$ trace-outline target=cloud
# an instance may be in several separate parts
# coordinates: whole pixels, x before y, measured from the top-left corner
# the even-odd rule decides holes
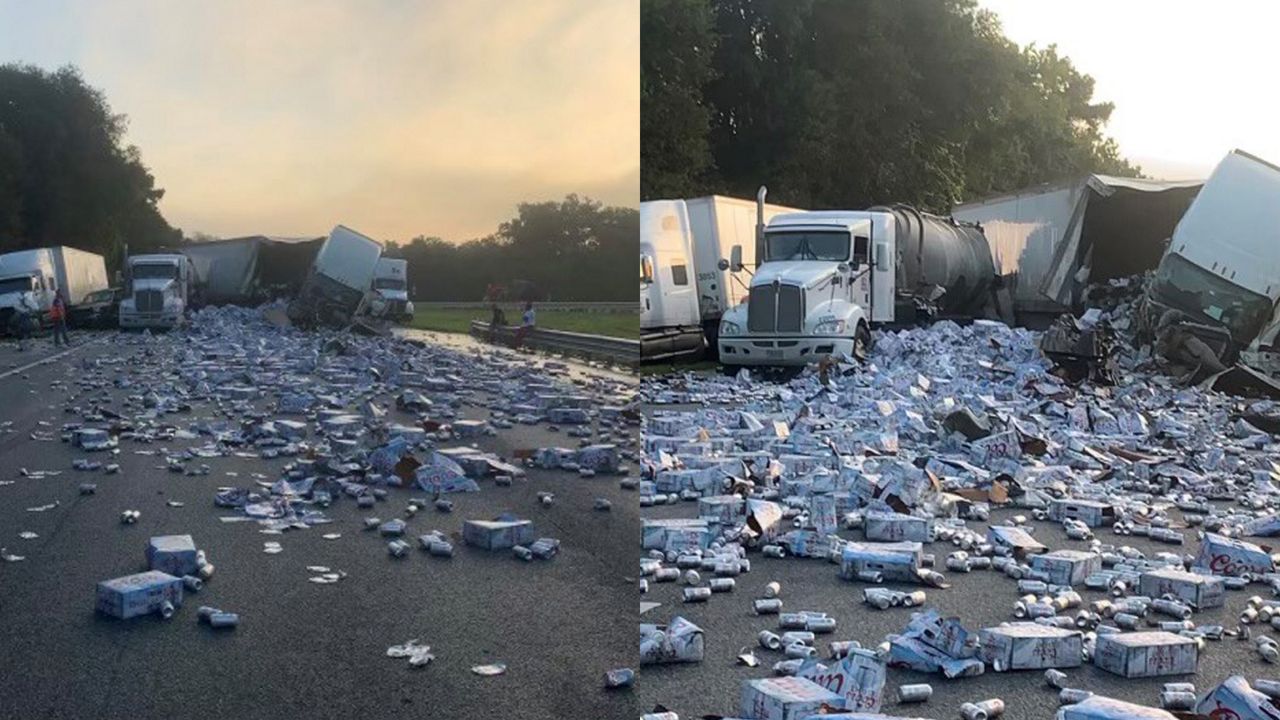
[[[338,221],[387,240],[429,234],[458,240],[487,235],[521,203],[575,192],[624,206],[638,204],[639,140],[638,7],[634,0],[471,0],[467,2],[307,2],[292,0],[177,3],[158,1],[52,4],[42,16],[23,15],[24,33],[42,35],[47,46],[33,49],[46,61],[79,63],[89,83],[104,89],[114,109],[131,116],[129,136],[167,192],[161,207],[169,221],[188,230],[221,234],[321,234]]]

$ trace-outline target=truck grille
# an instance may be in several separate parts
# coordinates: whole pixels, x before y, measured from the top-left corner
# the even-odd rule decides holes
[[[802,328],[804,310],[802,289],[793,285],[765,285],[751,288],[748,304],[748,330],[752,332],[786,332],[799,333]]]
[[[137,310],[141,312],[160,312],[163,308],[163,299],[162,292],[158,290],[140,290],[135,293],[135,305]]]

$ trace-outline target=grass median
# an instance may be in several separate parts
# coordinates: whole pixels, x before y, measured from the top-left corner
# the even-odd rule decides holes
[[[639,339],[639,319],[637,313],[624,313],[583,310],[539,309],[535,306],[537,326],[544,329],[566,331],[632,339]],[[416,308],[410,327],[433,331],[465,334],[470,332],[470,321],[475,320],[489,321],[492,312],[486,308],[446,308],[421,306]],[[521,307],[513,306],[503,308],[509,325],[519,325],[522,312]]]

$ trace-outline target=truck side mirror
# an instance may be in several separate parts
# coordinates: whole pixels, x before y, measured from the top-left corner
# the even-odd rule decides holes
[[[742,258],[742,249],[741,245],[734,245],[731,249],[729,265],[730,269],[734,272],[740,271],[743,269]]]
[[[876,247],[876,259],[875,257],[877,271],[883,272],[889,270],[889,261],[887,244],[883,243],[878,243]]]

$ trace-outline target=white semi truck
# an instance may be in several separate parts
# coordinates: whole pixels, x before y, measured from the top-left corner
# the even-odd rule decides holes
[[[7,328],[11,317],[20,307],[25,314],[35,314],[43,325],[47,323],[55,294],[61,290],[69,310],[79,304],[87,295],[109,288],[104,257],[64,245],[13,252],[0,255],[0,328]]]
[[[331,232],[314,259],[311,269],[298,294],[289,304],[288,315],[296,323],[306,326],[321,324],[333,326],[344,326],[352,322],[358,315],[366,312],[365,307],[371,298],[374,279],[382,250],[381,244],[371,238],[339,224]]]
[[[1280,199],[1280,167],[1247,153],[1234,149],[1216,167],[1175,228],[1166,251],[1146,292],[1146,322],[1153,327],[1167,310],[1179,310],[1204,338],[1229,363],[1236,359],[1269,374],[1280,374]]]
[[[184,325],[186,311],[192,307],[197,280],[194,266],[186,255],[174,253],[170,254],[147,254],[128,256],[125,269],[125,294],[120,303],[118,312],[119,324],[122,329],[148,328],[153,329],[170,329]]]
[[[375,317],[398,322],[407,323],[412,319],[414,312],[413,304],[408,295],[407,271],[408,264],[406,259],[382,257],[377,262],[372,286],[373,294],[368,305],[369,314]]]
[[[870,347],[872,326],[916,322],[937,317],[973,317],[991,312],[991,290],[996,278],[990,250],[980,228],[899,205],[865,210],[804,212],[775,215],[764,228],[760,243],[764,251],[751,282],[748,299],[724,313],[719,332],[719,358],[730,373],[738,366],[803,366],[829,356],[864,358]],[[722,265],[733,270],[742,266],[741,248],[736,246]]]
[[[797,211],[786,207],[722,196],[710,196],[691,199],[659,200],[641,203],[640,260],[641,359],[654,360],[695,354],[708,347],[714,351],[722,314],[745,298],[751,269],[755,266],[757,225],[781,213]],[[743,247],[742,269],[732,270],[718,266],[735,244]]]

